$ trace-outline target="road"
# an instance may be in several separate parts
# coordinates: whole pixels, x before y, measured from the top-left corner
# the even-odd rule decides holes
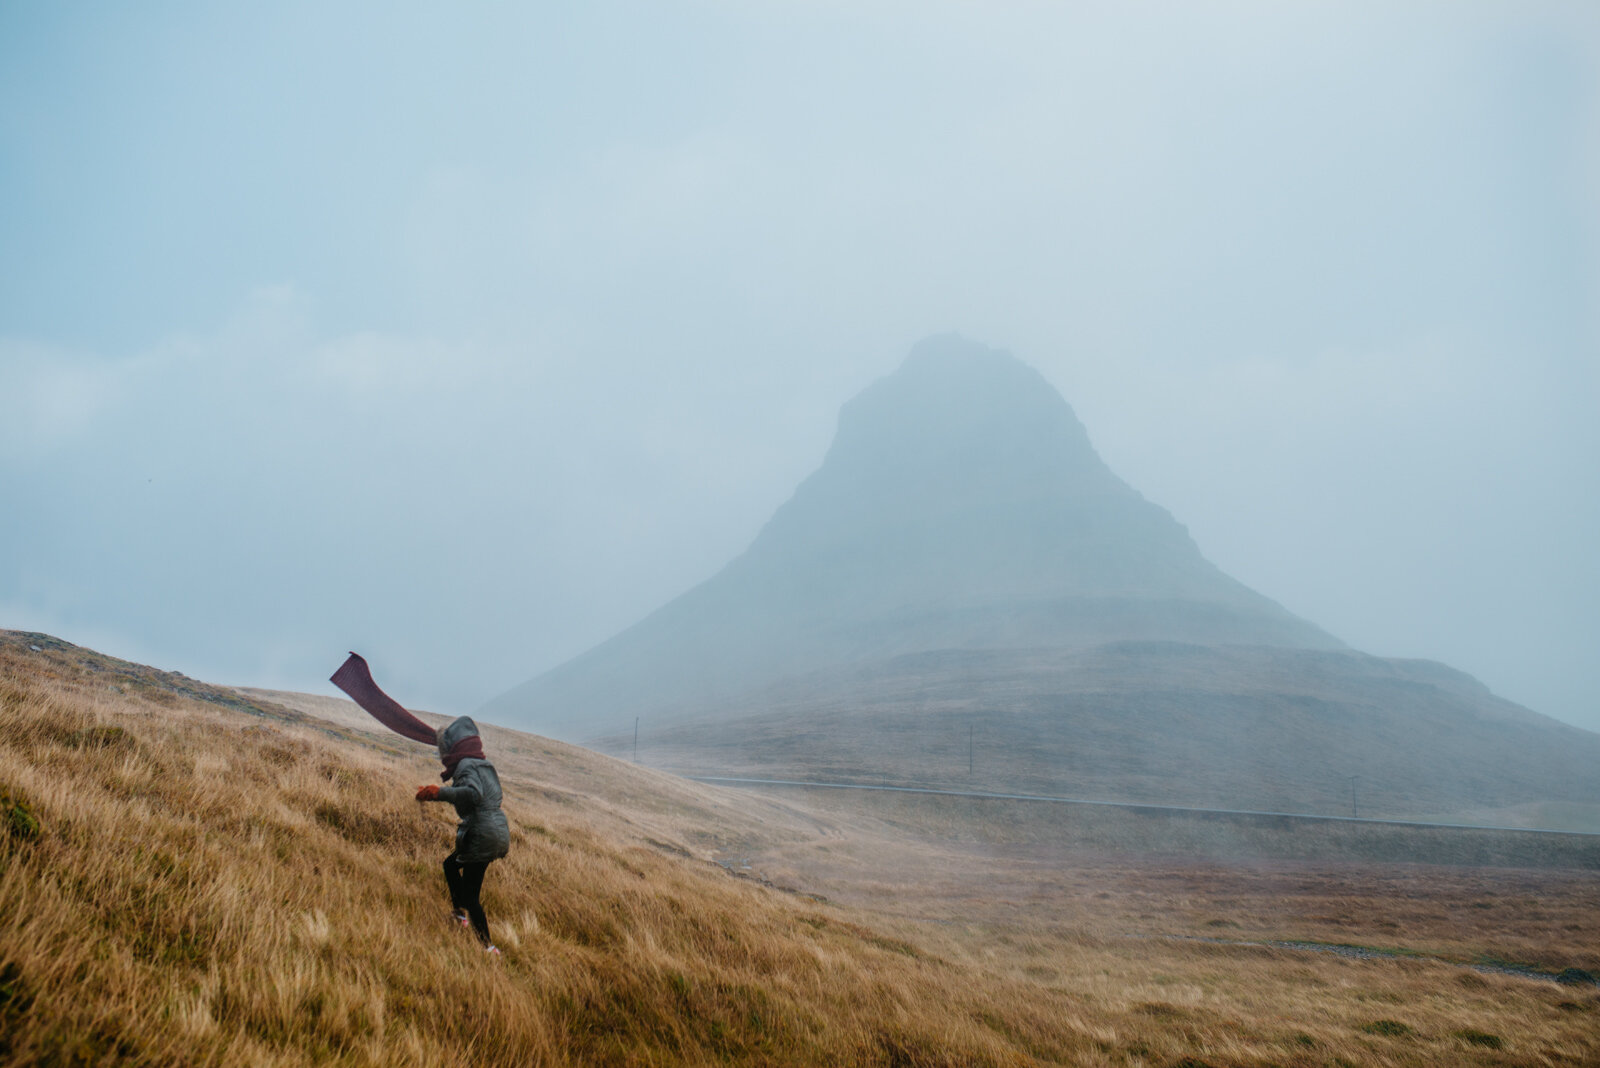
[[[891,792],[943,796],[981,800],[1000,800],[1094,806],[1185,814],[1284,818],[1301,820],[1427,828],[1441,828],[1600,837],[1600,833],[1430,822],[1262,811],[1201,808],[1128,802],[1119,802],[1041,795],[956,790],[945,788],[712,776],[678,772],[686,778],[709,784],[739,786],[763,786]]]

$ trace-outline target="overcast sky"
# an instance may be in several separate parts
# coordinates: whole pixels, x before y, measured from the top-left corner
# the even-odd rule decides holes
[[[826,451],[840,403],[896,366],[914,340],[949,329],[1016,352],[1064,392],[1112,469],[1183,522],[1217,565],[1362,650],[1444,660],[1536,710],[1600,730],[1600,5],[1522,3],[826,3],[71,5],[15,0],[0,7],[0,626],[31,629],[214,681],[322,691],[347,648],[363,650],[390,691],[410,705],[458,713],[594,644],[710,574],[739,551]]]

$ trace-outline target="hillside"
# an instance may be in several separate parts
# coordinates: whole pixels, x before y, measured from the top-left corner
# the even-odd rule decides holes
[[[893,827],[699,786],[544,739],[494,730],[485,741],[504,768],[514,853],[491,869],[484,896],[504,957],[494,962],[446,923],[438,862],[452,831],[447,814],[409,799],[437,768],[428,752],[364,724],[347,703],[293,694],[274,700],[115,660],[43,635],[0,633],[0,1065],[125,1065],[787,1065],[1262,1065],[1272,1063],[1540,1064],[1594,1059],[1600,995],[1543,979],[1570,965],[1597,970],[1594,885],[1588,873],[1367,870],[1156,868],[1083,855],[1070,867],[986,849],[984,862],[882,834]],[[733,848],[787,855],[787,879],[839,894],[843,905],[742,877],[707,861]],[[1406,964],[1270,947],[1259,939],[1365,937],[1406,940]],[[1520,973],[1463,966],[1486,955],[1523,961]]]
[[[504,957],[496,963],[448,926],[438,863],[452,834],[452,817],[410,800],[417,783],[437,779],[428,754],[168,673],[138,669],[38,635],[5,635],[0,647],[4,670],[0,771],[9,817],[0,887],[0,1059],[9,1064],[697,1064],[720,1060],[822,1064],[1025,1064],[1002,1033],[1045,1036],[1061,1050],[1086,1045],[1065,1000],[991,980],[974,990],[957,969],[855,924],[813,899],[774,892],[691,857],[693,843],[648,838],[683,820],[725,836],[763,819],[763,804],[728,805],[715,791],[684,784],[636,810],[614,790],[603,791],[638,824],[507,776],[514,852],[492,870],[485,897]],[[528,740],[573,774],[650,792],[661,776],[621,774],[611,761]]]
[[[638,745],[642,762],[691,774],[924,785],[1159,804],[1337,815],[1414,819],[1600,831],[1600,737],[1497,698],[1476,680],[1437,663],[1384,659],[1350,651],[1121,642],[1086,649],[956,650],[904,656],[849,670],[786,680],[734,707],[713,705],[693,721],[642,726]],[[632,751],[630,735],[593,740],[600,751]]]

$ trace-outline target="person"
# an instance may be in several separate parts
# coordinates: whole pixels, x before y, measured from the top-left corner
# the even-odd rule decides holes
[[[480,895],[487,867],[493,861],[507,855],[509,848],[509,828],[501,807],[502,791],[494,765],[486,759],[477,726],[470,717],[460,716],[438,732],[438,754],[446,770],[440,776],[451,784],[446,786],[431,784],[419,788],[415,797],[421,802],[437,801],[453,804],[459,817],[455,849],[442,863],[453,909],[452,921],[472,929],[489,954],[500,954],[492,942]]]
[[[352,651],[330,680],[383,725],[406,738],[435,747],[445,770],[439,778],[449,781],[450,786],[429,785],[417,788],[417,801],[440,801],[454,804],[459,818],[455,849],[443,864],[453,909],[452,921],[473,930],[489,954],[500,955],[492,942],[479,895],[488,864],[509,852],[509,827],[501,809],[502,791],[495,768],[485,757],[478,728],[472,719],[462,715],[439,731],[416,717],[378,687],[364,658]]]

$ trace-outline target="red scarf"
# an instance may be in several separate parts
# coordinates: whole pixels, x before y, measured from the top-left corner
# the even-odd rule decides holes
[[[453,778],[457,766],[461,760],[466,758],[485,759],[480,737],[475,734],[460,739],[453,745],[450,751],[441,758],[445,768],[440,777],[443,780],[449,780]]]
[[[330,680],[353,699],[359,705],[391,730],[403,736],[422,743],[437,746],[437,737],[435,729],[414,716],[380,689],[373,679],[366,661],[352,651],[347,660]]]
[[[402,736],[434,746],[439,745],[436,730],[414,716],[380,689],[372,678],[366,661],[352,651],[347,660],[330,680],[384,725]],[[459,739],[441,759],[445,767],[440,777],[447,781],[452,778],[460,761],[467,758],[485,759],[480,736],[474,735]]]

